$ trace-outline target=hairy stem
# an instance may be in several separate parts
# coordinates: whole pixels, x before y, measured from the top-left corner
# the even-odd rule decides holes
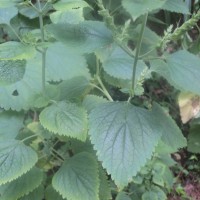
[[[134,95],[134,89],[135,85],[136,73],[137,64],[139,56],[141,45],[144,32],[145,27],[147,22],[148,14],[149,13],[146,13],[143,20],[142,26],[141,28],[139,37],[136,48],[136,52],[133,66],[132,77],[132,84],[130,97],[133,97]]]
[[[44,26],[43,18],[43,14],[40,2],[40,0],[37,0],[37,2],[39,9],[39,20],[41,35],[41,40],[43,44],[45,41]],[[42,54],[42,88],[44,95],[45,93],[45,76],[46,60],[46,50],[48,49],[44,48],[43,47]]]

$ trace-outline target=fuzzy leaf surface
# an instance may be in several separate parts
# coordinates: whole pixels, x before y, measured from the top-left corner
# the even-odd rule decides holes
[[[79,107],[75,104],[71,103],[67,103],[63,101],[64,102],[59,102],[51,105],[43,110],[40,115],[40,121],[43,127],[54,133],[61,135],[68,136],[82,140],[86,140],[87,124],[87,114],[85,109],[81,107]]]
[[[2,44],[0,44],[0,60],[17,60],[28,59],[34,56],[35,54],[35,48],[32,46],[23,44],[23,43],[12,41],[7,42]]]
[[[22,200],[43,200],[44,198],[44,187],[41,185],[35,189],[27,195],[26,195],[19,199]],[[55,200],[59,200],[57,199],[55,198]]]
[[[15,200],[31,192],[40,185],[43,179],[43,175],[42,171],[37,168],[34,168],[22,176],[15,180],[11,182],[0,186],[0,188],[1,200]],[[37,200],[39,200],[38,198]]]
[[[155,61],[151,63],[152,69],[152,71],[154,71],[158,73],[167,79],[170,84],[171,84],[179,90],[192,92],[200,95],[200,86],[199,88],[200,82],[200,78],[199,80],[200,74],[200,67],[199,62],[200,64],[200,58],[192,54],[185,50],[181,50],[166,57],[166,63],[162,61]]]
[[[158,9],[161,9],[164,4],[167,1],[165,0],[122,0],[122,4],[126,11],[128,11],[134,20],[140,16],[148,12],[151,12]]]
[[[46,70],[47,78],[50,82],[52,80],[54,81],[67,80],[77,76],[84,76],[88,78],[89,78],[89,73],[87,67],[86,61],[84,57],[76,54],[72,51],[66,46],[60,43],[55,43],[49,47],[47,51]]]
[[[6,140],[0,142],[0,185],[1,185],[14,180],[24,174],[34,166],[38,159],[37,154],[31,148],[24,145],[21,141],[13,140]]]
[[[121,188],[125,186],[131,181],[133,176],[135,175],[151,156],[162,134],[161,129],[155,120],[153,112],[132,105],[124,102],[112,102],[110,103],[105,103],[99,106],[93,110],[89,116],[89,120],[90,126],[89,133],[90,137],[98,156],[99,160],[103,162],[103,166],[112,177],[116,184]]]
[[[10,24],[10,20],[15,16],[17,15],[18,11],[19,10],[15,7],[13,7],[1,8],[1,5],[0,7],[0,24]]]
[[[8,140],[10,139],[14,139],[17,135],[19,131],[23,126],[24,115],[14,112],[0,112],[0,141]]]
[[[99,179],[98,178],[98,166],[96,161],[92,155],[88,153],[84,152],[77,154],[68,160],[66,160],[62,166],[54,176],[52,182],[53,186],[63,197],[68,199],[69,200],[80,200],[84,199],[91,200],[98,200]]]
[[[66,45],[71,51],[75,51],[75,53],[89,53],[101,48],[105,47],[109,45],[113,42],[111,31],[106,28],[104,24],[104,23],[96,21],[85,21],[78,24],[54,24],[48,25],[46,26],[46,30],[53,34],[55,38],[56,39]]]
[[[31,59],[26,61],[26,69],[24,73],[23,78],[14,83],[4,86],[0,86],[0,106],[6,110],[10,109],[20,111],[18,110],[24,109],[28,109],[33,106],[33,103],[38,95],[42,93],[42,79],[41,75],[42,71],[41,64],[41,57],[38,55]],[[10,66],[11,70],[14,66],[14,60],[12,66]],[[11,73],[11,77],[14,77],[14,73]],[[13,62],[11,61],[0,61],[3,62]],[[10,80],[14,81],[13,80],[14,78]]]

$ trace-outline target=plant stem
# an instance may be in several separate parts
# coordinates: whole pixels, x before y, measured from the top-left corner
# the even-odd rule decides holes
[[[22,40],[15,30],[10,24],[9,27],[19,40],[22,44],[23,42]]]
[[[130,97],[132,98],[134,95],[134,89],[135,85],[136,73],[137,64],[139,56],[141,45],[144,32],[145,27],[147,22],[148,14],[147,12],[144,17],[144,18],[141,29],[139,37],[136,48],[136,52],[133,66],[132,77],[132,84]]]
[[[97,79],[103,91],[103,92],[107,98],[111,101],[113,101],[112,97],[110,95],[104,85],[99,76],[97,76]]]
[[[39,136],[39,134],[34,134],[36,135],[32,135],[27,137],[20,141],[23,142],[29,139]]]
[[[44,26],[43,18],[43,14],[40,2],[40,0],[37,0],[37,2],[39,9],[39,13],[38,11],[39,15],[40,30],[41,32],[41,40],[43,44],[45,41]],[[46,60],[46,52],[47,48],[43,48],[42,55],[42,86],[43,94],[45,94],[45,76]]]

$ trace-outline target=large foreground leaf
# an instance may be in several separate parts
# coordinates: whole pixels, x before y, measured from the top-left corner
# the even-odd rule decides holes
[[[110,31],[105,27],[104,23],[96,21],[85,21],[78,24],[53,24],[46,26],[47,31],[48,31],[53,34],[55,38],[59,41],[60,41],[73,51],[77,53],[87,53],[92,52],[98,49],[102,48],[111,44],[113,40],[112,39],[112,35]]]
[[[9,183],[3,184],[5,185],[0,186],[0,192],[1,200],[15,200],[31,192],[40,185],[43,179],[43,174],[39,169],[35,168],[34,168],[19,178]],[[37,200],[39,200],[38,198]]]
[[[116,102],[112,103],[105,103],[99,106],[92,111],[89,117],[90,126],[89,133],[91,137],[91,140],[94,145],[94,147],[97,151],[97,154],[100,161],[103,161],[103,165],[111,175],[117,185],[122,188],[130,182],[132,178],[140,169],[146,162],[146,160],[150,158],[162,134],[161,130],[159,126],[155,120],[154,114],[149,111],[132,105],[127,103],[121,102]]]
[[[14,140],[0,141],[0,185],[11,181],[19,177],[25,173],[33,167],[37,161],[37,154],[30,148],[25,145],[20,141]]]
[[[17,135],[19,131],[23,126],[23,124],[24,116],[21,114],[13,112],[0,112],[0,141],[2,141],[6,139],[14,139]]]
[[[75,54],[68,48],[62,44],[60,43],[55,43],[49,47],[47,51],[47,61],[46,65],[47,75],[47,79],[51,81],[52,80],[54,81],[67,80],[77,76],[84,76],[88,78],[89,78],[89,73],[87,67],[86,61],[83,56]]]
[[[0,24],[10,24],[10,20],[15,16],[17,15],[18,11],[19,10],[15,7],[11,7],[3,8],[0,7]]]
[[[40,185],[39,187],[35,189],[27,195],[23,196],[20,200],[43,200],[44,198],[44,189],[43,185]],[[54,199],[57,200],[59,199]]]
[[[88,153],[84,152],[82,152],[65,161],[63,165],[54,176],[53,179],[53,183],[52,181],[53,186],[63,197],[68,199],[69,200],[80,200],[84,199],[91,200],[98,200],[99,179],[98,178],[98,167],[97,163],[92,155]]]
[[[62,135],[68,136],[82,140],[86,140],[87,124],[87,114],[84,108],[78,107],[76,104],[63,102],[59,102],[51,105],[43,110],[40,115],[40,121],[43,126],[50,131],[57,134]]]

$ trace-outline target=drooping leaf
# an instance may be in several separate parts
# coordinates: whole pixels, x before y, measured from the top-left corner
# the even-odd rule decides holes
[[[23,122],[24,116],[21,114],[13,112],[0,112],[0,141],[4,141],[5,140],[14,139],[17,135],[19,131],[23,126]]]
[[[200,78],[199,80],[200,74],[200,67],[199,62],[200,64],[200,59],[196,56],[190,53],[185,50],[181,50],[177,52],[170,55],[166,57],[166,63],[162,61],[155,61],[151,62],[152,70],[158,73],[167,79],[169,82],[171,84],[178,89],[182,90],[183,91],[187,91],[195,93],[200,95],[200,86],[199,88],[200,82]]]
[[[185,2],[181,0],[168,0],[163,4],[162,9],[167,10],[171,12],[181,13],[184,14],[188,14],[190,13],[187,5],[186,2]]]
[[[41,73],[42,75],[42,70],[41,57],[38,55],[32,59],[26,61],[26,69],[22,79],[17,82],[14,83],[6,86],[0,86],[0,106],[6,110],[10,109],[20,111],[18,110],[24,109],[28,109],[33,106],[32,103],[36,99],[37,95],[42,93],[42,78]],[[12,63],[13,65],[9,67],[14,69],[14,62]],[[3,62],[13,62],[11,61],[0,61]],[[12,77],[16,77],[11,72]],[[14,78],[10,80],[16,80]],[[12,72],[12,70],[9,71]]]
[[[84,152],[82,152],[65,161],[61,168],[58,171],[54,176],[52,182],[53,186],[63,197],[68,199],[69,200],[80,200],[84,199],[91,200],[98,200],[99,179],[98,178],[98,166],[96,161],[91,154]]]
[[[32,46],[23,44],[23,43],[12,41],[7,42],[2,44],[0,44],[0,60],[17,60],[28,59],[34,56],[35,54],[35,48]]]
[[[0,24],[10,24],[10,20],[15,16],[17,15],[18,11],[19,10],[15,7],[13,7],[1,8],[1,5],[0,7]]]
[[[86,61],[83,56],[79,55],[78,55],[73,52],[66,46],[60,43],[53,43],[48,49],[46,55],[47,59],[46,60],[46,70],[47,78],[50,82],[51,80],[55,81],[66,80],[73,78],[77,76],[85,76],[86,78],[90,78],[89,73],[87,67]]]
[[[43,185],[40,185],[39,187],[35,189],[27,195],[26,195],[19,199],[22,200],[43,200],[44,198],[44,189]],[[54,200],[58,200],[60,199],[55,198]],[[48,200],[47,198],[46,200]]]
[[[10,61],[0,60],[0,86],[3,86],[13,84],[23,79],[24,73],[25,75],[25,71],[26,61],[24,60],[19,60],[15,61],[9,60]]]
[[[116,198],[116,200],[131,200],[131,199],[125,192],[122,192],[118,193],[118,194]]]
[[[110,31],[105,27],[104,23],[96,21],[85,21],[78,24],[54,24],[48,25],[46,26],[46,30],[53,34],[55,38],[67,46],[71,51],[75,51],[77,53],[89,53],[101,48],[105,47],[109,45],[113,42],[111,31]]]
[[[77,77],[75,77],[71,79],[64,81],[63,82],[59,84],[58,89],[60,90],[60,94],[59,99],[62,100],[66,99],[69,100],[74,100],[79,98],[89,91],[91,87],[89,82],[85,77],[81,76]]]
[[[19,177],[25,173],[33,167],[37,161],[37,154],[31,148],[24,145],[21,141],[13,140],[3,140],[5,141],[0,141],[0,185],[1,185],[14,180]]]
[[[48,200],[64,200],[60,194],[50,185],[51,186],[48,186],[45,192],[45,199]]]
[[[87,114],[84,108],[80,107],[79,107],[75,104],[71,103],[67,103],[63,101],[64,102],[59,102],[51,105],[43,110],[40,115],[40,121],[43,127],[54,133],[61,135],[68,136],[82,140],[86,140],[87,126]]]
[[[122,188],[128,184],[140,169],[146,162],[146,160],[150,158],[162,134],[162,130],[157,123],[154,116],[153,112],[140,108],[124,102],[113,102],[100,105],[92,111],[89,117],[90,126],[89,133],[92,142],[97,153],[99,160],[103,162],[103,166],[112,177],[116,184],[121,188]]]
[[[161,9],[164,4],[167,1],[165,0],[123,0],[122,3],[123,7],[128,11],[134,20],[140,16],[148,12],[151,12],[158,9]]]
[[[28,194],[31,192],[40,185],[43,179],[43,175],[42,171],[35,167],[22,176],[15,180],[11,182],[0,186],[0,192],[1,200],[14,200],[18,199],[23,196]],[[29,200],[31,200],[30,198]],[[38,198],[37,200],[39,200]]]
[[[181,131],[169,114],[164,112],[164,111],[158,104],[154,104],[154,116],[157,118],[157,122],[162,126],[162,134],[163,132],[161,139],[164,143],[171,147],[174,152],[178,150],[178,149],[186,146],[186,140]]]

